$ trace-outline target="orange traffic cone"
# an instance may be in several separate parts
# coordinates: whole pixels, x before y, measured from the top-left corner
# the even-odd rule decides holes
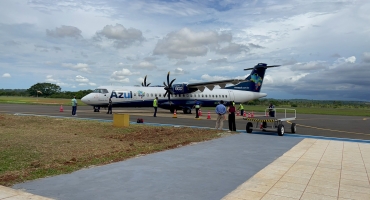
[[[60,112],[63,112],[63,106],[61,104],[60,108]]]
[[[243,115],[243,117],[246,117],[246,112],[244,112]]]
[[[268,117],[268,113],[266,112],[265,111],[265,116]]]
[[[251,117],[254,118],[254,112],[252,111]]]
[[[176,110],[175,108],[173,118],[177,118]]]
[[[208,114],[207,119],[211,119],[210,112],[208,112]]]
[[[238,110],[237,112],[237,116],[240,116],[240,114]]]
[[[248,116],[248,118],[251,118],[251,115],[249,111]]]
[[[198,114],[200,116],[202,116],[202,112],[200,108]]]

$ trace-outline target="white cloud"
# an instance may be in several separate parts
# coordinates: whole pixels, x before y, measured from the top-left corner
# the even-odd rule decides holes
[[[89,82],[89,79],[86,78],[80,75],[77,75],[75,79],[76,82],[80,82],[85,83]]]
[[[97,40],[101,40],[104,38],[108,39],[113,41],[115,47],[118,48],[126,48],[136,42],[139,43],[144,40],[142,33],[140,30],[133,28],[126,29],[123,25],[119,24],[114,25],[116,26],[108,25],[106,25],[102,30],[97,32],[96,34],[96,38]]]
[[[132,68],[137,69],[152,70],[156,69],[157,68],[156,65],[155,65],[151,63],[146,61],[143,61],[137,64],[132,65]]]
[[[173,75],[182,75],[190,73],[181,68],[176,68],[173,73]]]
[[[71,63],[63,63],[62,66],[75,70],[83,72],[90,72],[89,65],[84,63],[73,64]]]
[[[5,73],[1,76],[4,78],[11,78],[11,75],[9,73]]]
[[[213,67],[212,69],[216,70],[225,71],[225,70],[228,71],[234,71],[235,69],[235,67],[231,66],[221,66],[219,67]]]
[[[356,57],[354,56],[352,56],[347,58],[346,57],[345,62],[350,63],[355,63],[356,59]]]
[[[230,42],[232,38],[231,34],[225,33],[218,33],[214,31],[194,32],[187,28],[184,28],[179,31],[170,33],[164,38],[158,41],[153,52],[154,55],[166,55],[170,58],[183,59],[187,57],[205,56],[209,52],[208,48],[214,49],[218,47],[220,43],[226,42]]]
[[[205,74],[201,76],[201,79],[205,81],[216,81],[221,80],[230,79],[229,77],[221,76],[211,76],[207,74]]]

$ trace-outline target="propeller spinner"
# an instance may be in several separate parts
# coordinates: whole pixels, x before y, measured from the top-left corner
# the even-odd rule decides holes
[[[164,86],[164,90],[166,90],[165,94],[164,95],[165,98],[167,94],[168,98],[168,100],[171,105],[170,96],[171,95],[173,94],[172,85],[172,83],[177,79],[174,79],[170,82],[169,83],[169,78],[170,72],[168,72],[167,77],[167,84],[164,82],[163,81]]]
[[[147,74],[144,79],[144,82],[142,82],[142,86],[144,87],[148,87],[151,83],[146,84],[146,82]]]

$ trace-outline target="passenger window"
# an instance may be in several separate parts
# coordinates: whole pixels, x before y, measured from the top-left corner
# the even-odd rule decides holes
[[[152,92],[151,94],[150,94],[152,98],[153,96]]]
[[[149,94],[147,92],[146,96],[149,97]]]
[[[159,94],[159,97],[161,97],[161,94]]]
[[[224,96],[225,95],[222,95],[222,99]]]
[[[157,94],[153,94],[155,95],[156,98],[157,96]]]
[[[192,97],[192,94],[190,94],[190,97]]]
[[[136,96],[136,93],[134,93],[134,96]]]
[[[189,94],[187,94],[186,97],[189,97]]]
[[[185,94],[183,94],[183,97],[185,97]]]
[[[225,95],[225,98],[227,98],[227,95]]]
[[[204,96],[207,98],[207,95]]]
[[[202,96],[203,97],[204,97],[203,93]]]
[[[174,96],[177,97],[177,95]]]
[[[219,95],[215,95],[216,99],[218,96]]]
[[[212,98],[214,98],[214,95],[212,95]]]

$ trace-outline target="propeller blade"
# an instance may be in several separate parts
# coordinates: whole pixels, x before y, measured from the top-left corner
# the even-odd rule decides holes
[[[164,81],[163,83],[165,87],[168,87]]]
[[[142,81],[142,86],[144,86],[144,83]]]
[[[147,74],[144,79],[144,85],[147,86],[146,83]]]
[[[171,106],[170,95],[168,95],[168,96],[168,100]]]
[[[177,79],[173,79],[169,85],[172,86],[172,83]]]
[[[167,77],[167,82],[170,86],[169,82],[169,78],[170,72],[168,72]]]
[[[165,98],[168,93],[168,91],[166,91],[166,94],[165,92],[164,96]]]
[[[147,86],[148,88],[151,83],[148,83]]]

